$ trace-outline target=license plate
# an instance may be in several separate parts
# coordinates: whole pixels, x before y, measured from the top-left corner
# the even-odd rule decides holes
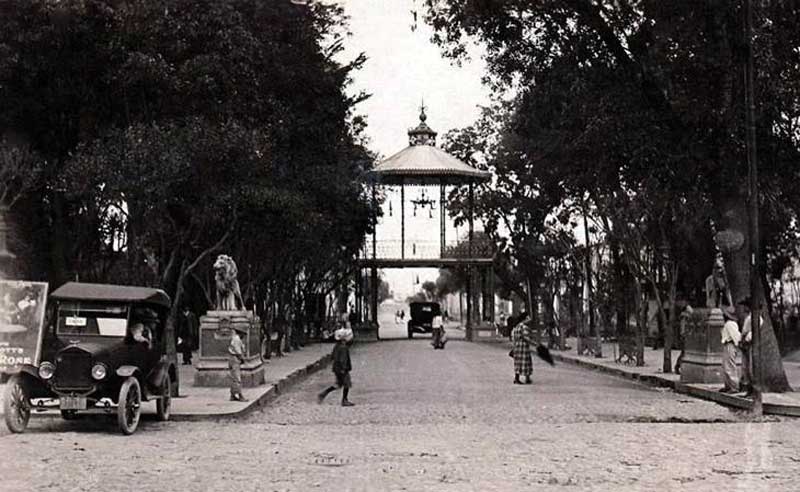
[[[60,397],[60,409],[65,410],[85,410],[87,406],[87,402],[86,397]]]

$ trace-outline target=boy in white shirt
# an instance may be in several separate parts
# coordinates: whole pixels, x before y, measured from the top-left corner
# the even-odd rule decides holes
[[[230,342],[228,349],[229,357],[229,367],[231,380],[230,397],[230,401],[248,401],[243,395],[241,390],[242,386],[241,375],[241,364],[244,363],[244,357],[245,349],[244,344],[239,334],[239,329],[233,329]]]
[[[722,354],[722,365],[724,385],[719,391],[723,393],[734,393],[738,392],[738,370],[736,364],[736,356],[737,346],[741,340],[741,335],[738,327],[735,309],[731,306],[725,306],[721,308],[725,322],[721,330]]]

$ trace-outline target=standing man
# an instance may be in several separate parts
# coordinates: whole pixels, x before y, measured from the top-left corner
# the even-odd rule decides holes
[[[680,353],[675,364],[675,373],[679,375],[685,354],[686,341],[690,323],[690,319],[694,312],[693,308],[688,303],[682,312],[681,311],[680,318],[679,333],[681,349]]]
[[[198,330],[198,319],[190,309],[188,305],[184,305],[179,331],[179,338],[178,351],[182,353],[183,365],[191,365],[192,357],[192,351],[194,347],[196,338],[195,334]]]
[[[721,331],[721,340],[723,349],[722,358],[722,367],[723,371],[724,385],[719,391],[723,393],[734,393],[738,392],[738,372],[735,359],[736,358],[737,346],[740,342],[741,336],[736,319],[736,314],[735,309],[731,306],[723,306],[722,310],[725,321]]]
[[[745,317],[742,327],[741,334],[741,342],[740,347],[742,355],[742,373],[740,383],[740,390],[745,392],[747,397],[753,394],[752,378],[752,314],[750,310],[751,300],[750,296],[739,302],[739,304]],[[764,323],[763,317],[760,317],[759,327]]]
[[[262,360],[267,360],[271,359],[271,355],[272,351],[270,323],[267,321],[267,317],[265,315],[261,320],[261,327],[262,345],[261,343]]]
[[[284,332],[284,341],[285,339],[284,353],[291,353],[293,346],[293,317],[291,312],[287,311],[283,326]]]
[[[242,394],[241,365],[244,361],[244,356],[245,350],[244,343],[240,336],[240,332],[245,333],[239,326],[232,330],[231,340],[228,348],[229,358],[229,367],[231,380],[230,393],[230,401],[248,401]]]
[[[275,318],[272,326],[273,330],[276,334],[275,347],[276,357],[283,357],[283,346],[285,330],[286,320],[284,314],[278,314]]]

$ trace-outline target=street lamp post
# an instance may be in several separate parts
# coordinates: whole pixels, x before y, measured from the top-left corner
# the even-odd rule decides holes
[[[752,360],[753,412],[759,416],[762,412],[762,373],[763,367],[762,358],[760,324],[760,309],[761,291],[759,266],[760,250],[758,209],[758,185],[755,116],[754,85],[754,68],[752,38],[752,23],[753,19],[752,0],[745,0],[744,19],[746,53],[745,76],[745,96],[746,114],[748,177],[748,187],[751,251],[750,259],[751,315],[752,343],[753,341]]]

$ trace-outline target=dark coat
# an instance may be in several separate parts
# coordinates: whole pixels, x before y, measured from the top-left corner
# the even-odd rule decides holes
[[[337,342],[333,348],[332,357],[333,364],[332,367],[334,373],[339,374],[349,373],[352,369],[351,361],[349,352],[349,348],[345,343]]]

